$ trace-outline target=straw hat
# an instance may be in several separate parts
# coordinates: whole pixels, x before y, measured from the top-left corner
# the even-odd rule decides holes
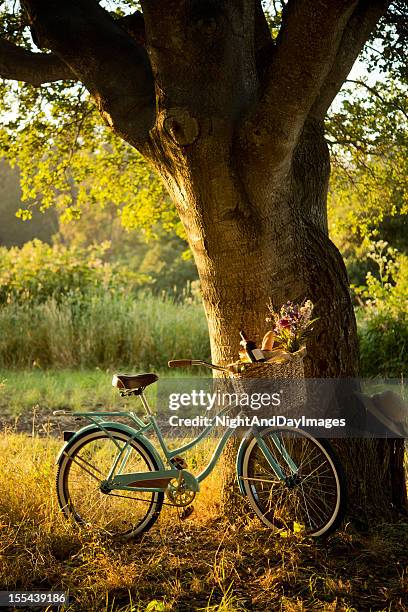
[[[382,425],[399,437],[403,437],[408,439],[408,403],[403,400],[402,397],[393,391],[388,390],[381,393],[376,394],[372,396],[368,396],[361,393],[357,393],[367,409]]]

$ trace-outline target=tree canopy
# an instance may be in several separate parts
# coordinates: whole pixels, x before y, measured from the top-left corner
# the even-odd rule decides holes
[[[167,228],[177,223],[174,210],[159,181],[135,149],[104,126],[94,102],[109,123],[103,107],[103,92],[95,93],[96,82],[102,75],[87,76],[91,71],[92,57],[97,53],[98,37],[103,39],[104,53],[110,54],[110,40],[117,36],[123,37],[123,50],[116,48],[110,61],[121,62],[121,53],[132,58],[132,69],[127,80],[134,79],[138,87],[137,96],[152,95],[140,90],[141,84],[148,89],[151,79],[146,62],[144,44],[146,35],[144,19],[138,2],[74,2],[69,9],[72,25],[78,32],[67,32],[64,41],[57,25],[52,23],[53,2],[2,2],[0,54],[0,73],[4,80],[0,91],[3,114],[1,142],[3,152],[20,170],[23,201],[27,203],[19,214],[27,219],[34,204],[44,209],[57,204],[67,218],[77,217],[84,205],[94,202],[103,206],[109,201],[119,206],[124,225],[131,228],[138,227],[149,231],[153,222],[161,220]],[[366,34],[384,10],[386,2],[360,2],[337,8],[344,11],[348,25],[323,93],[319,98],[320,110],[330,104],[339,80],[346,76],[358,52]],[[365,52],[368,70],[378,70],[380,52],[382,72],[394,71],[398,61],[403,72],[404,38],[406,31],[403,2],[394,2],[380,23]],[[373,117],[384,116],[376,86],[377,108],[363,108],[357,100],[343,103],[341,112],[333,113],[328,124],[328,132],[339,145],[341,153],[363,139],[366,144],[378,128]],[[277,40],[284,15],[286,28],[291,28],[291,2],[262,2],[255,4],[256,49],[260,70],[276,52],[265,31],[269,25],[273,40]],[[307,24],[310,36],[318,36],[321,15],[316,13],[313,29]],[[72,54],[64,56],[59,45],[72,45]],[[211,28],[211,15],[198,16],[202,20]],[[324,58],[312,57],[313,65],[319,66]],[[83,64],[77,59],[80,53],[89,58]],[[274,73],[279,71],[279,57],[275,57]],[[404,96],[397,86],[393,99]],[[87,37],[86,27],[94,28],[95,34]],[[389,125],[382,125],[381,133],[389,132]],[[279,108],[268,115],[279,117]],[[286,44],[281,32],[280,47]],[[297,71],[295,54],[292,70]],[[54,53],[37,51],[52,48]],[[91,87],[88,79],[97,79]],[[141,80],[139,72],[147,71]],[[120,135],[120,126],[113,127]],[[292,74],[298,81],[301,75]],[[132,118],[138,113],[127,113]]]

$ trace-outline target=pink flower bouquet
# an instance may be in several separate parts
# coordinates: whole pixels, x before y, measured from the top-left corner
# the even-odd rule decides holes
[[[305,339],[310,335],[313,330],[313,324],[317,319],[312,319],[313,303],[309,300],[305,300],[299,305],[289,301],[281,307],[279,311],[275,311],[271,301],[268,305],[268,309],[270,313],[266,320],[273,322],[274,347],[282,349],[290,353],[293,353],[301,349],[305,342]]]

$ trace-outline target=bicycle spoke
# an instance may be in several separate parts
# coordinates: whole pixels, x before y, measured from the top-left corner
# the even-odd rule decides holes
[[[241,477],[242,480],[252,481],[256,481],[270,483],[275,483],[282,482],[279,480],[275,480],[265,479],[257,477],[245,477],[247,478]]]
[[[84,460],[80,457],[76,458],[78,457],[72,458],[71,456],[71,461],[74,463],[78,464],[81,468],[83,470],[88,473],[91,477],[99,481],[101,480],[94,474],[80,463],[80,460],[84,464],[89,465],[103,476],[102,472]]]

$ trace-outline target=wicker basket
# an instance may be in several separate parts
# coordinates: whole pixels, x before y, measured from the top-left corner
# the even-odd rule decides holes
[[[265,388],[265,379],[274,380],[279,381],[279,386],[282,393],[282,404],[283,412],[289,416],[296,416],[298,408],[304,405],[306,401],[306,384],[304,376],[304,367],[303,360],[306,352],[304,347],[295,353],[285,353],[282,351],[276,351],[276,358],[272,361],[265,362],[245,363],[239,362],[229,365],[230,375],[233,380],[234,389],[238,393],[255,393]],[[252,378],[253,384],[250,383]]]

